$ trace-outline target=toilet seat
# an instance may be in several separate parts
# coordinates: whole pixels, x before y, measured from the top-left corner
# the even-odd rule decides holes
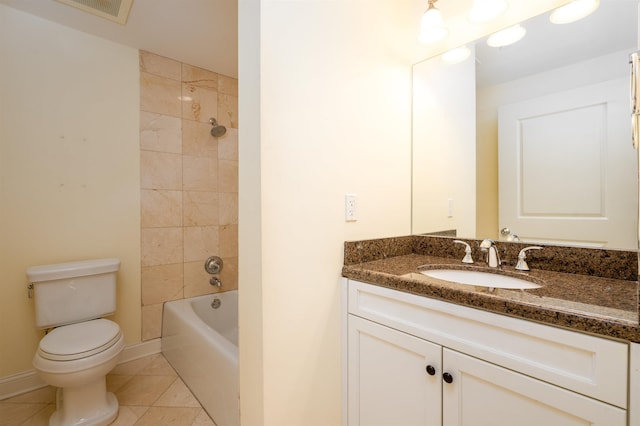
[[[97,319],[89,321],[59,327],[53,330],[44,337],[40,342],[38,350],[38,355],[46,360],[57,361],[71,361],[86,358],[103,352],[115,345],[121,338],[122,334],[119,325],[107,319]]]

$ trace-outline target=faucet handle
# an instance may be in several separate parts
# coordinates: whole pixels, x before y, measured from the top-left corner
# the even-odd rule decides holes
[[[537,246],[532,246],[524,248],[519,252],[518,259],[515,269],[517,270],[524,271],[529,271],[530,269],[525,259],[526,259],[526,251],[531,250],[539,250],[543,249],[543,247]]]
[[[469,244],[461,240],[454,240],[454,243],[456,243],[465,245],[465,255],[462,261],[464,263],[470,264],[474,263],[473,259],[472,258],[472,252],[471,248]]]

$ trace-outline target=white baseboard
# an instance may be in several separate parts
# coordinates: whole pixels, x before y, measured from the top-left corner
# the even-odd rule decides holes
[[[35,370],[30,370],[24,372],[0,378],[0,400],[1,400],[27,392],[46,386],[46,385],[35,372]]]
[[[161,338],[151,340],[142,342],[134,344],[128,345],[124,348],[119,361],[120,364],[123,363],[147,356],[159,353],[161,352]]]
[[[6,399],[30,391],[46,386],[34,370],[29,370],[24,372],[0,378],[0,400]],[[123,363],[161,352],[161,338],[138,343],[125,346],[120,358],[119,363]]]

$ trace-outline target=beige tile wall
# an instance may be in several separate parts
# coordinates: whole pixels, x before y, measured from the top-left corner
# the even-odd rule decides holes
[[[142,337],[144,341],[161,336],[162,303],[167,301],[237,288],[238,170],[238,83],[235,79],[147,52],[140,51],[141,109],[140,137],[141,163]],[[211,255],[219,255],[225,263],[220,277],[224,286],[219,290],[209,284],[209,276],[204,270],[204,260]],[[215,117],[219,123],[227,127],[226,135],[216,139],[210,135],[209,117]]]

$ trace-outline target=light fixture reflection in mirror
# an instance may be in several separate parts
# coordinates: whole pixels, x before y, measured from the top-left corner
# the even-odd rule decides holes
[[[505,12],[507,8],[507,0],[474,0],[472,7],[468,15],[468,17],[471,22],[478,23],[486,22],[499,16]]]
[[[421,20],[419,39],[420,43],[427,44],[433,44],[442,41],[447,37],[449,32],[444,23],[440,10],[436,8],[434,4],[437,0],[428,0],[428,8],[425,12]]]
[[[442,61],[448,64],[456,64],[461,62],[467,59],[471,54],[471,50],[466,46],[461,46],[461,47],[453,49],[441,55]]]
[[[487,40],[487,44],[492,47],[504,47],[515,43],[520,40],[525,36],[526,32],[525,28],[518,24],[495,33],[490,36]]]
[[[574,1],[553,11],[550,16],[550,21],[555,24],[565,24],[577,21],[587,16],[595,11],[600,4],[600,0],[574,0]]]

